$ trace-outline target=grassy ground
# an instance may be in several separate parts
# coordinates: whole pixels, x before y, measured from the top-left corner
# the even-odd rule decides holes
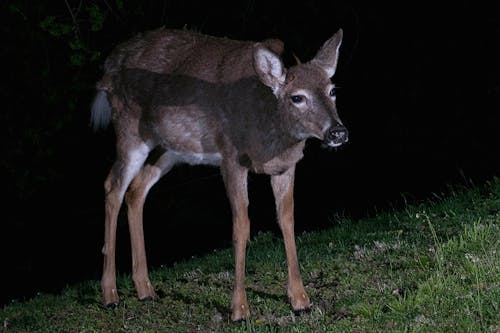
[[[450,193],[444,198],[435,198],[430,202],[407,207],[401,211],[381,214],[373,218],[357,221],[335,219],[338,224],[326,231],[302,234],[297,239],[304,282],[313,304],[311,313],[299,316],[293,314],[285,296],[286,268],[282,239],[269,233],[258,234],[249,244],[247,263],[247,290],[252,316],[247,322],[231,324],[229,308],[233,276],[233,260],[231,248],[150,273],[160,299],[152,302],[137,301],[129,276],[120,277],[121,304],[113,309],[102,309],[98,281],[93,281],[68,288],[59,295],[40,295],[28,302],[11,304],[0,311],[0,332],[370,332],[500,332],[500,180],[495,179],[484,187]]]

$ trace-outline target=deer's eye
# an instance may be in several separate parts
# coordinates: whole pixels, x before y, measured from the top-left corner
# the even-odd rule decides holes
[[[303,102],[304,100],[304,96],[300,95],[294,95],[290,97],[292,98],[291,99],[294,104],[299,104]]]
[[[331,88],[331,89],[329,93],[330,97],[335,97],[337,92],[336,87],[335,87]]]

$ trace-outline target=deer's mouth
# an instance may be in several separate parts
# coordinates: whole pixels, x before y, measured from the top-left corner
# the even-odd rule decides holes
[[[326,132],[324,136],[324,142],[327,146],[332,147],[338,147],[348,142],[349,138],[348,131],[346,127],[342,125],[337,125],[339,126],[334,126],[329,128]]]

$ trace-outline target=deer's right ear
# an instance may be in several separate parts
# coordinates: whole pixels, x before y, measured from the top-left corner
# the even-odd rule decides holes
[[[257,45],[254,49],[254,55],[253,53],[254,63],[253,61],[254,68],[260,79],[266,86],[270,87],[275,95],[277,95],[279,90],[285,83],[286,75],[286,71],[284,67],[283,63],[281,59],[278,55],[266,48]]]

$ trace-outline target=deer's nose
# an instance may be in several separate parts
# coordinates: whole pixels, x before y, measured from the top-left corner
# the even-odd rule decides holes
[[[337,125],[329,128],[326,133],[324,140],[327,145],[331,147],[336,147],[348,142],[348,131],[346,127],[342,125]]]

